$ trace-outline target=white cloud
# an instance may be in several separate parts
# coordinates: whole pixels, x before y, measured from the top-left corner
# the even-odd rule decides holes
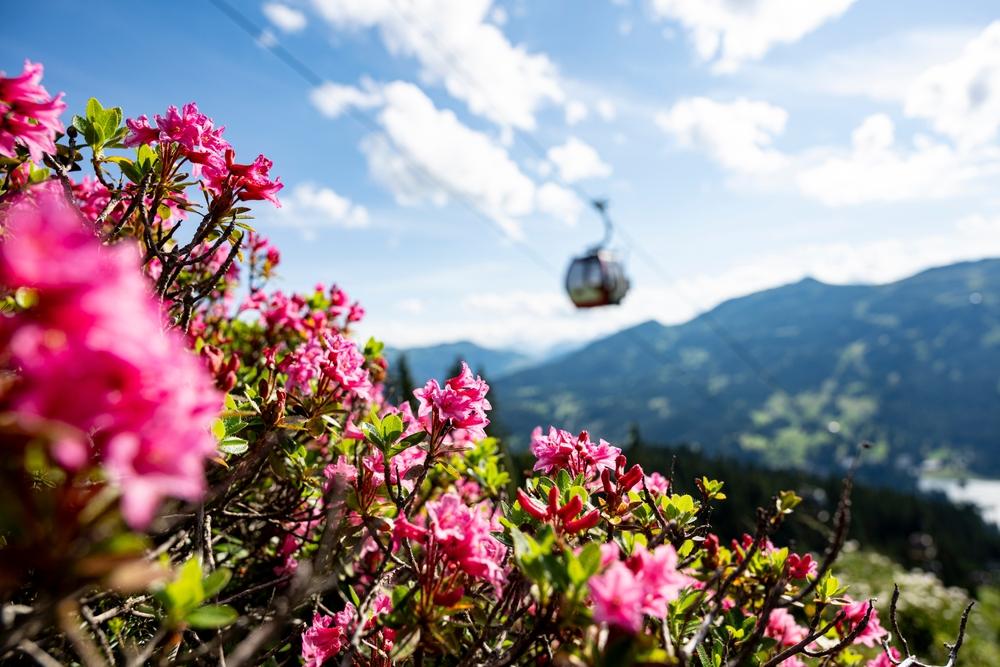
[[[382,108],[376,118],[383,131],[363,138],[362,146],[372,177],[391,192],[399,204],[410,205],[426,202],[441,206],[458,197],[471,203],[491,218],[512,238],[522,237],[521,220],[538,211],[569,223],[575,222],[573,203],[552,187],[538,187],[511,158],[505,148],[485,133],[470,128],[462,123],[452,111],[439,109],[416,85],[398,81],[382,86],[377,93]]]
[[[562,179],[570,184],[585,179],[607,177],[612,173],[612,167],[602,160],[596,149],[576,137],[570,137],[565,144],[550,148],[547,152],[547,159],[556,166]]]
[[[506,24],[509,18],[505,9],[499,6],[492,9],[490,13],[490,20],[498,26],[502,26]]]
[[[1000,127],[1000,21],[995,21],[967,45],[962,53],[957,59],[929,68],[914,81],[906,97],[905,109],[906,115],[928,120],[936,130],[954,139],[962,146],[980,145],[994,140]]]
[[[771,147],[774,137],[783,132],[787,119],[787,113],[779,107],[760,101],[741,98],[729,103],[719,102],[703,97],[681,99],[669,111],[657,113],[654,120],[662,130],[672,136],[682,146],[704,151],[726,168],[741,172],[775,171],[786,163],[785,155]]]
[[[588,115],[588,110],[585,104],[576,100],[572,100],[566,104],[565,111],[565,121],[567,125],[572,126],[586,119]]]
[[[324,83],[310,92],[310,99],[314,106],[324,115],[335,119],[351,108],[366,109],[378,106],[382,103],[381,93],[370,80],[362,80],[363,89],[331,82]]]
[[[871,202],[890,202],[942,198],[965,193],[986,176],[998,172],[995,151],[972,153],[958,151],[947,145],[918,134],[911,148],[898,148],[894,138],[894,124],[886,114],[876,114],[865,119],[852,135],[852,145],[849,151],[823,151],[801,157],[796,182],[801,193],[832,206],[850,205]]]
[[[422,299],[414,297],[409,297],[398,302],[397,307],[400,310],[411,315],[418,315],[424,312],[426,303]]]
[[[617,109],[614,103],[607,99],[602,99],[597,102],[596,109],[597,113],[604,121],[609,122],[613,121],[617,115]]]
[[[652,318],[666,324],[680,323],[729,299],[794,282],[808,276],[833,284],[886,283],[902,279],[927,268],[1000,255],[1000,217],[976,216],[943,225],[940,232],[919,236],[888,237],[863,243],[841,242],[797,245],[720,271],[708,271],[675,280],[669,284],[633,276],[634,288],[620,307],[592,312],[574,310],[563,293],[554,287],[550,290],[480,292],[457,303],[452,311],[436,312],[434,317],[400,322],[396,318],[379,325],[386,339],[399,346],[440,342],[443,330],[450,339],[469,339],[485,345],[542,348],[561,342],[583,342]],[[471,310],[479,316],[468,317]]]
[[[274,2],[276,3],[267,3],[262,6],[262,11],[267,19],[274,25],[285,32],[292,33],[298,32],[304,29],[307,24],[307,19],[304,13],[298,10],[283,4]]]
[[[756,89],[779,90],[786,94],[791,91],[806,98],[811,98],[818,94],[842,97],[859,97],[892,104],[901,103],[906,97],[914,80],[928,68],[945,61],[954,59],[978,32],[964,27],[938,27],[902,30],[843,46],[836,46],[788,63],[747,65],[741,75],[741,80]]]
[[[575,193],[566,188],[551,182],[546,182],[536,190],[536,204],[539,211],[570,226],[575,225],[586,206]]]
[[[282,207],[264,215],[264,221],[274,225],[297,228],[306,239],[315,238],[317,230],[325,228],[359,228],[369,226],[369,213],[364,206],[356,204],[331,189],[309,182],[305,182],[297,185],[287,193],[283,192],[281,196]]]
[[[822,25],[841,16],[856,0],[649,0],[652,11],[656,17],[678,21],[687,31],[701,60],[711,62],[716,72],[733,72],[745,61],[761,59],[774,45],[793,43]]]
[[[488,22],[492,0],[312,0],[320,14],[335,27],[342,29],[377,28],[384,44],[391,53],[415,57],[420,63],[425,81],[443,84],[450,94],[466,103],[471,111],[500,124],[531,130],[536,127],[535,112],[546,103],[562,103],[564,95],[555,66],[547,56],[512,44],[499,27]]]

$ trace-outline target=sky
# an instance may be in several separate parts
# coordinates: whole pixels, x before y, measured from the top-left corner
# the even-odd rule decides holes
[[[278,288],[292,291],[336,282],[368,310],[362,330],[399,347],[460,340],[538,352],[554,346],[588,340],[645,320],[679,323],[727,299],[811,277],[830,283],[891,282],[931,266],[1000,255],[1000,8],[994,0],[490,0],[228,0],[256,29],[249,36],[208,1],[38,0],[6,9],[0,44],[0,70],[18,73],[25,58],[44,63],[47,89],[65,92],[70,112],[80,112],[91,95],[133,117],[193,101],[219,124],[242,157],[265,153],[285,186],[280,210],[257,205],[255,225],[283,250]],[[612,243],[626,260],[633,288],[621,307],[574,311],[562,289],[567,262],[602,237],[602,226],[587,200],[606,197],[619,232]],[[321,80],[307,83],[273,54],[275,45],[293,54]]]

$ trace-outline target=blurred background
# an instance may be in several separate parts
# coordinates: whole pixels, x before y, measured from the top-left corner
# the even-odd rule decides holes
[[[493,385],[494,431],[520,457],[535,426],[584,429],[622,445],[649,470],[675,467],[678,488],[689,490],[695,473],[725,479],[733,508],[764,501],[779,488],[794,488],[807,498],[802,520],[787,537],[815,549],[824,544],[843,471],[862,441],[869,441],[855,502],[856,580],[917,567],[928,589],[910,613],[926,615],[926,644],[968,593],[981,597],[976,664],[1000,664],[1000,598],[995,587],[1000,553],[1000,247],[1000,9],[989,0],[887,2],[878,0],[345,0],[97,2],[39,1],[5,12],[0,69],[18,72],[23,58],[44,63],[49,90],[65,91],[70,112],[80,112],[91,95],[134,116],[193,101],[220,124],[240,154],[266,153],[285,184],[280,211],[260,209],[256,226],[284,252],[279,286],[289,292],[335,281],[368,309],[360,333],[384,339],[391,348],[388,393],[396,400],[465,359]],[[606,201],[613,232],[603,247],[629,277],[631,286],[620,305],[576,309],[563,284],[569,262],[599,244],[606,230],[593,201]],[[733,535],[747,529],[722,508],[718,522]]]

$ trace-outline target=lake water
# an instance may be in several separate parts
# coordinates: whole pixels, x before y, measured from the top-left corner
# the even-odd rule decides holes
[[[965,502],[974,504],[980,507],[984,518],[1000,527],[1000,480],[980,479],[973,479],[963,480],[940,478],[930,478],[924,477],[919,480],[919,489],[924,490],[943,491],[953,502]]]

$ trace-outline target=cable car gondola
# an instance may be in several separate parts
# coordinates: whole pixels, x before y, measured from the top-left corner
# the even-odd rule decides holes
[[[617,253],[607,248],[613,233],[613,226],[607,211],[607,200],[595,200],[591,203],[601,216],[605,226],[605,235],[600,243],[583,254],[573,259],[567,271],[566,280],[566,290],[571,300],[577,308],[591,308],[620,304],[630,287],[629,281],[625,274],[622,262]]]

